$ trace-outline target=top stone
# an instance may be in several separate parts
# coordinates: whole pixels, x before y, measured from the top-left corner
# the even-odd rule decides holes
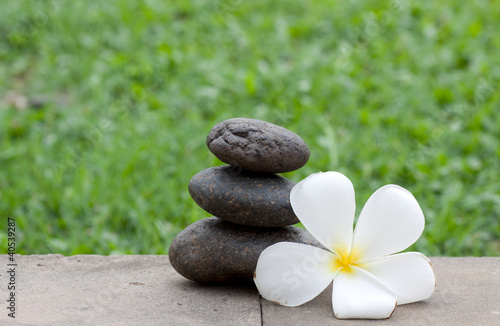
[[[309,148],[301,137],[291,131],[279,126],[260,120],[245,118],[236,118],[223,121],[214,126],[208,135],[206,143],[209,149],[217,158],[226,163],[246,170],[264,173],[281,173],[293,171],[298,169],[307,163],[310,155]]]

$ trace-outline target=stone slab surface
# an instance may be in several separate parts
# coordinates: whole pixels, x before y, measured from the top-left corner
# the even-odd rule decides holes
[[[437,285],[433,296],[427,300],[409,305],[398,306],[391,319],[379,321],[353,320],[338,320],[334,318],[331,303],[331,287],[314,300],[302,306],[294,308],[283,307],[259,298],[258,292],[253,287],[233,286],[212,286],[202,285],[186,280],[175,272],[169,263],[167,256],[111,256],[79,255],[68,257],[57,255],[44,255],[16,256],[16,320],[7,316],[6,302],[8,295],[6,288],[9,276],[6,272],[8,256],[2,255],[0,261],[0,303],[0,325],[164,325],[180,326],[187,325],[258,325],[369,325],[373,324],[394,325],[500,325],[500,258],[431,258],[436,273]]]
[[[182,277],[169,264],[168,256],[113,256],[79,255],[68,257],[57,255],[16,256],[17,265],[16,270],[16,294],[17,308],[15,322],[7,315],[6,304],[0,304],[0,325],[40,325],[55,326],[100,325],[195,325],[209,326],[261,325],[261,317],[258,291],[251,287],[218,287],[197,284]],[[5,288],[8,279],[4,267],[7,263],[7,256],[1,258],[0,281],[0,302],[6,303],[7,295]]]
[[[382,320],[337,320],[334,316],[331,303],[332,287],[327,288],[322,294],[313,300],[297,308],[289,308],[278,305],[262,299],[263,325],[267,326],[282,325],[292,326],[299,325],[347,325],[351,326],[366,325],[381,325],[385,326],[394,325],[416,326],[433,325],[447,325],[460,326],[465,325],[500,326],[500,258],[474,258],[470,257],[454,258],[430,257],[436,276],[436,288],[433,294],[429,299],[415,303],[398,306],[390,319]]]

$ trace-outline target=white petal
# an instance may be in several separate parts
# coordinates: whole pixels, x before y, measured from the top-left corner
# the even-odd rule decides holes
[[[311,300],[321,293],[332,281],[337,271],[332,270],[333,265],[332,262],[335,256],[331,253],[322,249],[302,244],[287,242],[281,242],[266,248],[261,254],[258,261],[254,277],[254,281],[261,295],[266,299],[289,307],[298,306]]]
[[[320,172],[309,176],[297,184],[292,190],[290,196],[291,205],[296,215],[308,231],[320,242],[328,249],[345,254],[349,252],[352,240],[353,225],[355,210],[355,198],[353,185],[349,179],[341,173],[335,172]]]
[[[435,275],[431,264],[428,258],[422,254],[417,252],[409,252],[385,257],[378,260],[363,264],[361,267],[369,272],[386,284],[396,295],[398,304],[404,304],[423,300],[429,298],[433,292],[435,287]]]
[[[412,194],[404,188],[394,185],[388,185],[379,189],[369,198],[362,211],[356,225],[353,238],[353,246],[362,260],[367,260],[380,257],[402,251],[414,243],[420,236],[424,229],[425,221],[423,213],[418,203]]]
[[[369,273],[357,267],[351,267],[352,272],[344,272],[340,271],[335,278],[333,284],[333,293],[332,297],[333,309],[336,317],[342,319],[380,319],[389,318],[397,305],[396,296],[388,287],[375,277]]]

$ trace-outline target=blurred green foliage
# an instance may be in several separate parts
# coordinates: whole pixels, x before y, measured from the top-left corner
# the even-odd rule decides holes
[[[500,37],[500,1],[481,0],[470,2],[451,1],[273,1],[120,1],[90,2],[55,0],[36,2],[7,0],[0,11],[0,175],[1,253],[6,252],[6,217],[17,218],[17,253],[108,254],[166,254],[172,237],[186,226],[209,215],[194,204],[186,188],[191,177],[200,170],[221,164],[206,148],[205,137],[213,125],[225,119],[242,116],[261,119],[284,126],[300,135],[310,145],[311,157],[306,167],[285,175],[296,182],[317,171],[337,170],[351,178],[356,189],[358,213],[370,194],[386,183],[396,183],[412,191],[426,215],[426,231],[413,248],[430,255],[500,255]]]

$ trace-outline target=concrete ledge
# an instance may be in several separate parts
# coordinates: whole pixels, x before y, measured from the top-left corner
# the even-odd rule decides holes
[[[0,325],[190,325],[361,325],[378,323],[388,325],[500,325],[500,258],[445,258],[439,257],[431,258],[436,273],[437,285],[434,295],[426,301],[397,307],[391,319],[380,321],[350,320],[344,321],[335,319],[331,307],[331,287],[311,302],[297,308],[286,308],[260,299],[258,292],[252,287],[207,286],[194,283],[177,274],[170,265],[167,256],[109,256],[81,255],[66,257],[59,255],[46,255],[16,256],[16,319],[8,317],[7,303],[8,295],[6,288],[9,276],[6,272],[8,256],[3,255],[2,259],[0,300],[5,307],[0,310]]]
[[[264,325],[284,325],[283,321],[286,320],[286,326],[305,325],[368,325],[376,324],[387,325],[413,325],[417,326],[432,325],[451,325],[455,326],[468,325],[500,325],[500,258],[475,258],[471,257],[457,258],[431,257],[436,276],[436,288],[431,298],[420,302],[398,306],[390,319],[380,321],[364,320],[334,320],[331,302],[331,286],[316,299],[297,308],[285,308],[263,300],[262,304]]]

